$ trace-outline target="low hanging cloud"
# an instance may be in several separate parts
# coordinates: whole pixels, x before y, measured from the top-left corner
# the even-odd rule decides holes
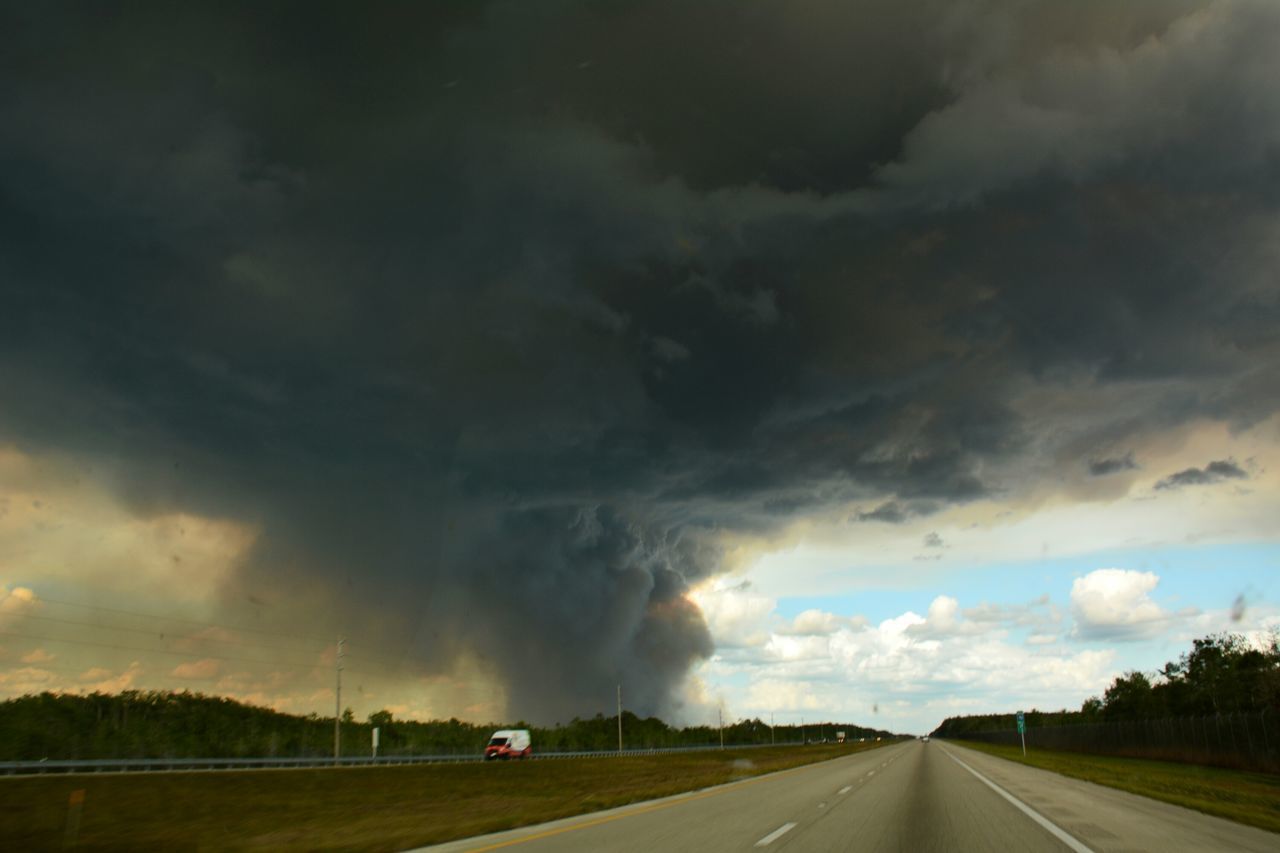
[[[776,628],[775,632],[782,635],[803,636],[829,635],[841,630],[858,631],[868,626],[865,617],[844,617],[815,608],[810,608],[798,614],[790,625],[783,625]]]
[[[23,616],[37,611],[41,605],[36,593],[31,589],[23,586],[15,586],[11,588],[6,585],[0,584],[0,628],[20,620]]]
[[[1189,486],[1210,485],[1227,480],[1248,478],[1248,474],[1232,459],[1212,461],[1202,468],[1189,468],[1171,475],[1157,482],[1155,486],[1156,490],[1169,490]]]
[[[939,510],[939,505],[931,501],[900,502],[891,500],[880,504],[870,511],[859,511],[852,517],[859,522],[881,522],[897,525],[903,524],[915,518],[931,515]]]
[[[208,680],[217,677],[221,671],[221,665],[218,660],[206,658],[199,660],[184,662],[174,667],[170,674],[175,678],[197,680]]]
[[[925,616],[909,611],[872,625],[857,619],[853,625],[833,614],[807,610],[794,620],[810,630],[801,634],[767,614],[758,615],[756,646],[725,650],[699,669],[704,680],[717,681],[730,675],[748,676],[748,687],[727,691],[733,713],[767,718],[771,711],[790,712],[792,722],[804,712],[836,710],[858,715],[860,720],[927,732],[942,715],[969,710],[1033,704],[1070,707],[1102,689],[1114,674],[1115,651],[1076,648],[1056,643],[1056,636],[1033,631],[1025,642],[1009,636],[1010,629],[1032,627],[1024,617],[1031,611],[1040,612],[1040,624],[1052,625],[1047,597],[1022,605],[987,604],[979,608],[962,608],[955,597],[941,594],[932,601]]]
[[[117,693],[135,687],[138,680],[146,672],[140,661],[133,661],[121,671],[106,667],[93,667],[80,674],[78,689],[83,692]]]
[[[49,652],[43,648],[36,648],[20,657],[21,662],[35,665],[53,662],[58,656]]]
[[[1139,467],[1136,462],[1132,452],[1116,457],[1108,457],[1091,460],[1088,465],[1089,475],[1096,477],[1107,476],[1129,470],[1134,470]]]
[[[0,688],[4,688],[6,692],[12,695],[21,695],[27,693],[35,693],[56,689],[61,679],[56,672],[36,666],[22,666],[24,667],[7,668],[0,672]]]

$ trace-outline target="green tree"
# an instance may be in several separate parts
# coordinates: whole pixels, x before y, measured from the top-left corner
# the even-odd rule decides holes
[[[1131,671],[1115,680],[1105,693],[1103,703],[1103,714],[1108,719],[1135,719],[1151,717],[1157,705],[1151,682],[1143,672]]]

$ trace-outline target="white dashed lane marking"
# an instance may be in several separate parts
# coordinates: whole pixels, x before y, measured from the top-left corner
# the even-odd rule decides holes
[[[788,822],[769,834],[757,841],[755,847],[765,847],[795,827],[797,824],[793,822]]]

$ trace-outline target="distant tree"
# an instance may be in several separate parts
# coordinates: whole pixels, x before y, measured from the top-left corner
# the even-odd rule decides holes
[[[1157,705],[1151,682],[1147,675],[1138,671],[1131,671],[1115,680],[1105,693],[1103,703],[1103,715],[1108,719],[1134,719],[1151,717]]]

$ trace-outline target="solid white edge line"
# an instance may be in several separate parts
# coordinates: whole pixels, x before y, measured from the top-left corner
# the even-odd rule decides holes
[[[838,794],[842,795],[849,792],[853,786],[847,785],[838,791]]]
[[[944,748],[943,752],[954,761],[996,792],[1077,853],[1095,853],[1092,849],[1088,847],[1012,795]]]
[[[763,847],[768,845],[795,827],[797,824],[793,822],[789,822],[784,824],[776,830],[757,841],[755,847]]]

